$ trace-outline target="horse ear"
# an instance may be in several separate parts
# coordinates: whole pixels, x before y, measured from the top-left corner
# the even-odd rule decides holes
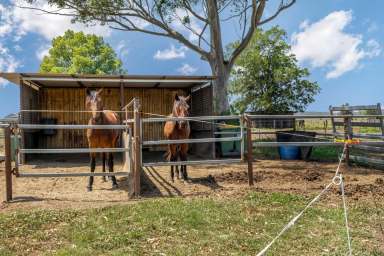
[[[185,101],[189,101],[191,99],[191,95],[188,95],[185,99]]]
[[[90,92],[89,88],[86,88],[86,95],[89,96],[91,95],[91,90]]]
[[[178,94],[175,94],[175,100],[178,101],[180,100]]]
[[[97,95],[100,95],[102,93],[104,88],[102,88],[97,91]]]

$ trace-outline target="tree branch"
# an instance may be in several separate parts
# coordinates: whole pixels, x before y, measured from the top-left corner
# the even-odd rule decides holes
[[[252,5],[252,15],[251,19],[250,26],[246,35],[237,48],[235,49],[230,58],[227,65],[228,69],[231,69],[236,59],[240,54],[246,47],[252,38],[253,35],[258,23],[259,22],[264,11],[265,6],[266,4],[266,0],[260,0],[260,2],[257,6],[257,0],[252,0],[253,4]]]
[[[289,0],[291,1],[287,4],[284,4],[284,2],[285,1],[281,0],[281,2],[277,11],[271,16],[261,21],[257,24],[259,26],[269,22],[277,17],[280,13],[286,9],[290,8],[294,3],[295,5],[296,0]]]

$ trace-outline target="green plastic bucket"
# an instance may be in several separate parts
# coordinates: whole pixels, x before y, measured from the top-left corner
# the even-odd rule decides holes
[[[239,140],[237,141],[220,142],[221,155],[225,157],[226,156],[240,156],[241,152],[241,141]],[[224,132],[229,133],[227,134],[219,134],[219,138],[234,137],[239,136],[240,130],[237,128],[222,128],[218,131],[220,132]],[[233,134],[229,134],[231,132],[233,132]]]

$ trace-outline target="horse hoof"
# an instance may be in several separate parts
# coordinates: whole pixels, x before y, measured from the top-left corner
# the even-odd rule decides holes
[[[90,192],[92,191],[92,187],[87,186],[87,191]]]

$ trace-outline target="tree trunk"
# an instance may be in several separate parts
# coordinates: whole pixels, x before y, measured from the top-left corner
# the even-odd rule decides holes
[[[227,88],[229,79],[230,71],[224,64],[220,63],[210,63],[211,65],[212,73],[214,77],[215,75],[215,79],[213,82],[213,86],[212,90],[213,94],[213,110],[215,114],[222,114],[229,111],[228,91]]]

